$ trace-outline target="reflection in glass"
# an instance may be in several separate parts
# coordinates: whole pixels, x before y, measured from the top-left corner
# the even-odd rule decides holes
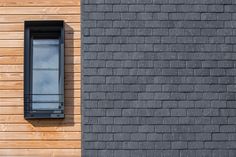
[[[33,73],[33,94],[58,94],[59,90],[58,87],[59,89],[58,83],[59,85],[58,74],[58,70],[34,70]]]
[[[50,103],[53,102],[59,102],[59,40],[57,39],[34,39],[33,42],[33,56],[32,83],[32,101],[33,101],[32,105],[32,109],[42,110],[43,109],[58,109],[59,107],[59,103]],[[42,103],[37,103],[39,102],[44,102]]]
[[[33,102],[59,102],[59,95],[55,94],[57,95],[32,95],[32,98]]]
[[[58,109],[60,105],[59,103],[32,103],[32,109],[35,110],[44,110],[53,109],[51,110],[55,109]]]
[[[33,68],[41,68],[54,69],[58,69],[59,53],[59,40],[57,39],[36,39],[38,40],[33,40]]]

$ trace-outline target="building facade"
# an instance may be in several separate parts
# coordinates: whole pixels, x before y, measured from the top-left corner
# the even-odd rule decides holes
[[[235,68],[236,52],[236,1],[232,0],[84,0],[35,0],[0,0],[0,156],[19,156],[30,157],[34,156],[53,157],[186,157],[236,157],[236,73]],[[64,69],[63,92],[59,102],[65,107],[60,108],[63,113],[63,117],[55,117],[59,110],[53,110],[52,117],[46,117],[28,118],[36,113],[42,113],[43,106],[33,102],[34,88],[34,76],[30,78],[37,62],[41,61],[37,70],[45,70],[42,61],[50,63],[64,63],[60,68]],[[64,53],[63,57],[58,62],[40,58],[46,47],[51,47],[50,51]],[[61,45],[55,50],[55,40],[59,30],[55,22],[63,23],[63,29],[60,40]],[[53,83],[49,79],[51,75],[42,75],[47,82],[48,86],[45,91],[48,95],[49,88]],[[31,64],[27,64],[27,54],[34,56],[35,52],[40,52],[38,58],[29,58]],[[31,112],[26,115],[27,104]],[[33,36],[27,34],[27,30],[32,31]],[[32,112],[36,104],[39,110]],[[30,68],[27,76],[25,68]],[[26,83],[30,88],[26,93]],[[50,22],[53,28],[44,23]],[[40,43],[47,46],[39,48]],[[45,37],[48,42],[40,41]],[[25,26],[25,20],[31,27]],[[30,94],[30,103],[27,101]]]

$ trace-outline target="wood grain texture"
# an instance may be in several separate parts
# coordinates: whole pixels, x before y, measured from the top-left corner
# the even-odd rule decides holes
[[[66,22],[79,22],[80,20],[80,15],[76,15],[72,14],[74,15],[1,15],[0,18],[0,23],[15,23],[24,21],[29,20],[64,20]]]
[[[22,1],[14,0],[0,0],[0,6],[5,6],[3,7],[12,6],[20,7],[25,6],[34,6],[32,7],[39,6],[48,6],[50,7],[55,6],[78,6],[79,8],[80,4],[80,0],[65,0],[61,1],[55,0],[20,0]]]
[[[37,157],[81,157],[81,41],[80,0],[0,0],[0,157],[12,156]],[[65,119],[55,119],[33,120],[28,121],[24,119],[23,113],[24,109],[24,102],[23,98],[24,92],[24,46],[24,20],[65,20]]]
[[[81,149],[9,149],[5,148],[7,149],[0,149],[0,157],[19,157],[17,156],[24,157],[64,157],[65,155],[69,157],[77,157],[81,156]]]
[[[31,140],[9,141],[3,140],[5,141],[0,141],[0,148],[47,148],[45,149],[53,148],[57,148],[57,149],[65,147],[67,148],[74,149],[80,149],[81,147],[81,142],[79,140],[63,141],[59,142],[58,140],[52,141],[42,141],[44,140],[35,141]]]
[[[0,81],[9,81],[14,80],[15,81],[19,81],[23,80],[23,76],[24,78],[23,73],[0,73]]]
[[[77,7],[0,7],[0,15],[29,15],[27,14],[34,15],[42,15],[47,14],[64,15],[72,15],[74,14],[79,15],[80,13],[80,8],[79,6]]]
[[[21,115],[1,115],[0,118],[0,124],[28,124],[30,122],[35,123],[39,125],[48,125],[46,124],[63,125],[70,124],[72,125],[76,123],[80,123],[81,121],[81,116],[79,115],[67,115],[66,114],[65,119],[51,119],[35,120],[29,121],[25,120],[23,116]]]
[[[2,141],[21,140],[41,140],[45,141],[50,140],[81,140],[81,136],[80,132],[46,132],[19,132],[15,131],[17,132],[0,132],[0,140]]]
[[[51,133],[58,132],[80,132],[81,130],[81,124],[67,125],[61,125],[55,126],[48,124],[49,125],[45,124],[44,126],[39,126],[35,127],[35,126],[29,123],[30,124],[20,124],[22,125],[16,124],[0,124],[0,132],[53,132]]]

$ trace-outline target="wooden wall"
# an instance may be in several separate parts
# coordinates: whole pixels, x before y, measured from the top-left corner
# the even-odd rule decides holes
[[[81,118],[80,103],[81,87],[80,44],[80,0],[0,0],[0,156],[32,156],[36,157],[40,156],[45,157],[49,156],[58,157],[56,156],[64,157],[81,156]],[[24,119],[23,112],[23,42],[23,34],[24,20],[63,20],[66,22],[65,67],[65,111],[66,115],[64,120],[34,120],[28,121]]]

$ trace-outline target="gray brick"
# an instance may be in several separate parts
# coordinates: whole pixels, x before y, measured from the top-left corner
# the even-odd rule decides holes
[[[186,149],[187,147],[187,142],[172,142],[171,144],[171,148],[174,149]]]
[[[130,5],[129,7],[129,11],[132,12],[143,12],[144,10],[144,5]]]
[[[176,12],[176,5],[161,5],[161,11],[164,12]]]
[[[105,157],[113,157],[113,150],[98,150],[98,154],[97,152],[98,156]],[[94,155],[94,154],[93,153],[93,155]]]
[[[204,147],[204,143],[202,142],[189,142],[188,144],[188,148],[191,149],[203,149]]]
[[[132,134],[131,135],[131,140],[134,141],[145,141],[147,138],[145,133],[134,133]]]
[[[116,12],[128,12],[128,5],[113,5],[113,11]]]
[[[171,109],[171,116],[175,116],[173,117],[178,116],[186,116],[186,110],[184,109]]]
[[[137,20],[151,20],[152,18],[152,13],[137,13]]]
[[[156,5],[150,4],[152,5],[146,4],[145,7],[145,12],[152,12],[157,13],[155,12],[160,12],[161,8],[160,5]]]
[[[200,14],[201,13],[170,13],[169,16],[171,20],[200,20],[201,19]]]
[[[235,67],[234,60],[236,59],[234,42],[236,42],[235,2],[231,0],[148,0],[83,0],[82,13],[82,59],[82,84],[82,106],[83,156],[90,157],[110,156],[147,157],[157,156],[164,157],[234,157],[236,124],[235,103]],[[64,78],[69,81],[73,76]]]
[[[130,151],[126,150],[115,150],[114,153],[114,157],[121,157],[119,156],[126,157],[130,157]]]

